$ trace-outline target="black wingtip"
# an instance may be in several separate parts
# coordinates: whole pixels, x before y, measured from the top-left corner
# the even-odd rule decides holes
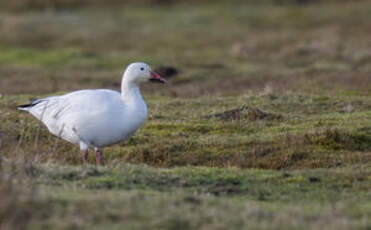
[[[23,108],[31,107],[34,105],[32,104],[26,104],[22,105],[18,105],[17,107],[18,109]]]
[[[20,110],[25,110],[26,111],[34,105],[30,104],[23,104],[25,105],[21,105],[17,106],[17,109]]]
[[[36,100],[32,100],[29,104],[18,105],[17,108],[17,109],[22,110],[27,110],[25,109],[30,108],[41,102],[41,100],[35,99]]]

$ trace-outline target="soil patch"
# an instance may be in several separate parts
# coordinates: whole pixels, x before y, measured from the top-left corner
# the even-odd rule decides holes
[[[283,117],[280,115],[268,113],[263,111],[258,108],[254,108],[246,106],[242,106],[240,107],[235,109],[224,111],[224,112],[207,115],[206,118],[209,119],[215,118],[226,121],[231,120],[236,120],[247,119],[251,121],[269,119],[267,120],[279,119]]]

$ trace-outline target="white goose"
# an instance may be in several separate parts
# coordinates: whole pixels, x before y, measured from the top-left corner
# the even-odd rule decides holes
[[[81,150],[83,163],[88,163],[88,147],[94,147],[96,154],[96,164],[103,164],[103,148],[127,139],[135,133],[145,121],[147,117],[147,108],[139,89],[139,83],[151,80],[163,83],[166,82],[158,74],[152,71],[149,65],[140,62],[130,64],[127,68],[122,77],[121,94],[116,91],[104,89],[88,90],[75,91],[61,96],[53,96],[36,100],[26,105],[19,106],[18,109],[27,111],[47,126],[48,130],[54,135],[74,144],[78,144]]]

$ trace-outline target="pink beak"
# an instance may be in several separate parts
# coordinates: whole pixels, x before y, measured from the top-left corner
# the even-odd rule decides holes
[[[165,83],[166,82],[160,75],[153,71],[150,71],[151,75],[151,76],[150,80],[153,81],[157,81],[161,83]]]

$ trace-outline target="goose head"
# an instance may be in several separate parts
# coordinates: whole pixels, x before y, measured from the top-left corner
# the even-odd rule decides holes
[[[132,83],[139,84],[142,82],[152,81],[156,81],[161,83],[165,83],[165,81],[160,75],[153,71],[149,65],[145,63],[140,62],[136,62],[129,65],[125,71],[123,78],[123,80],[129,83]]]

